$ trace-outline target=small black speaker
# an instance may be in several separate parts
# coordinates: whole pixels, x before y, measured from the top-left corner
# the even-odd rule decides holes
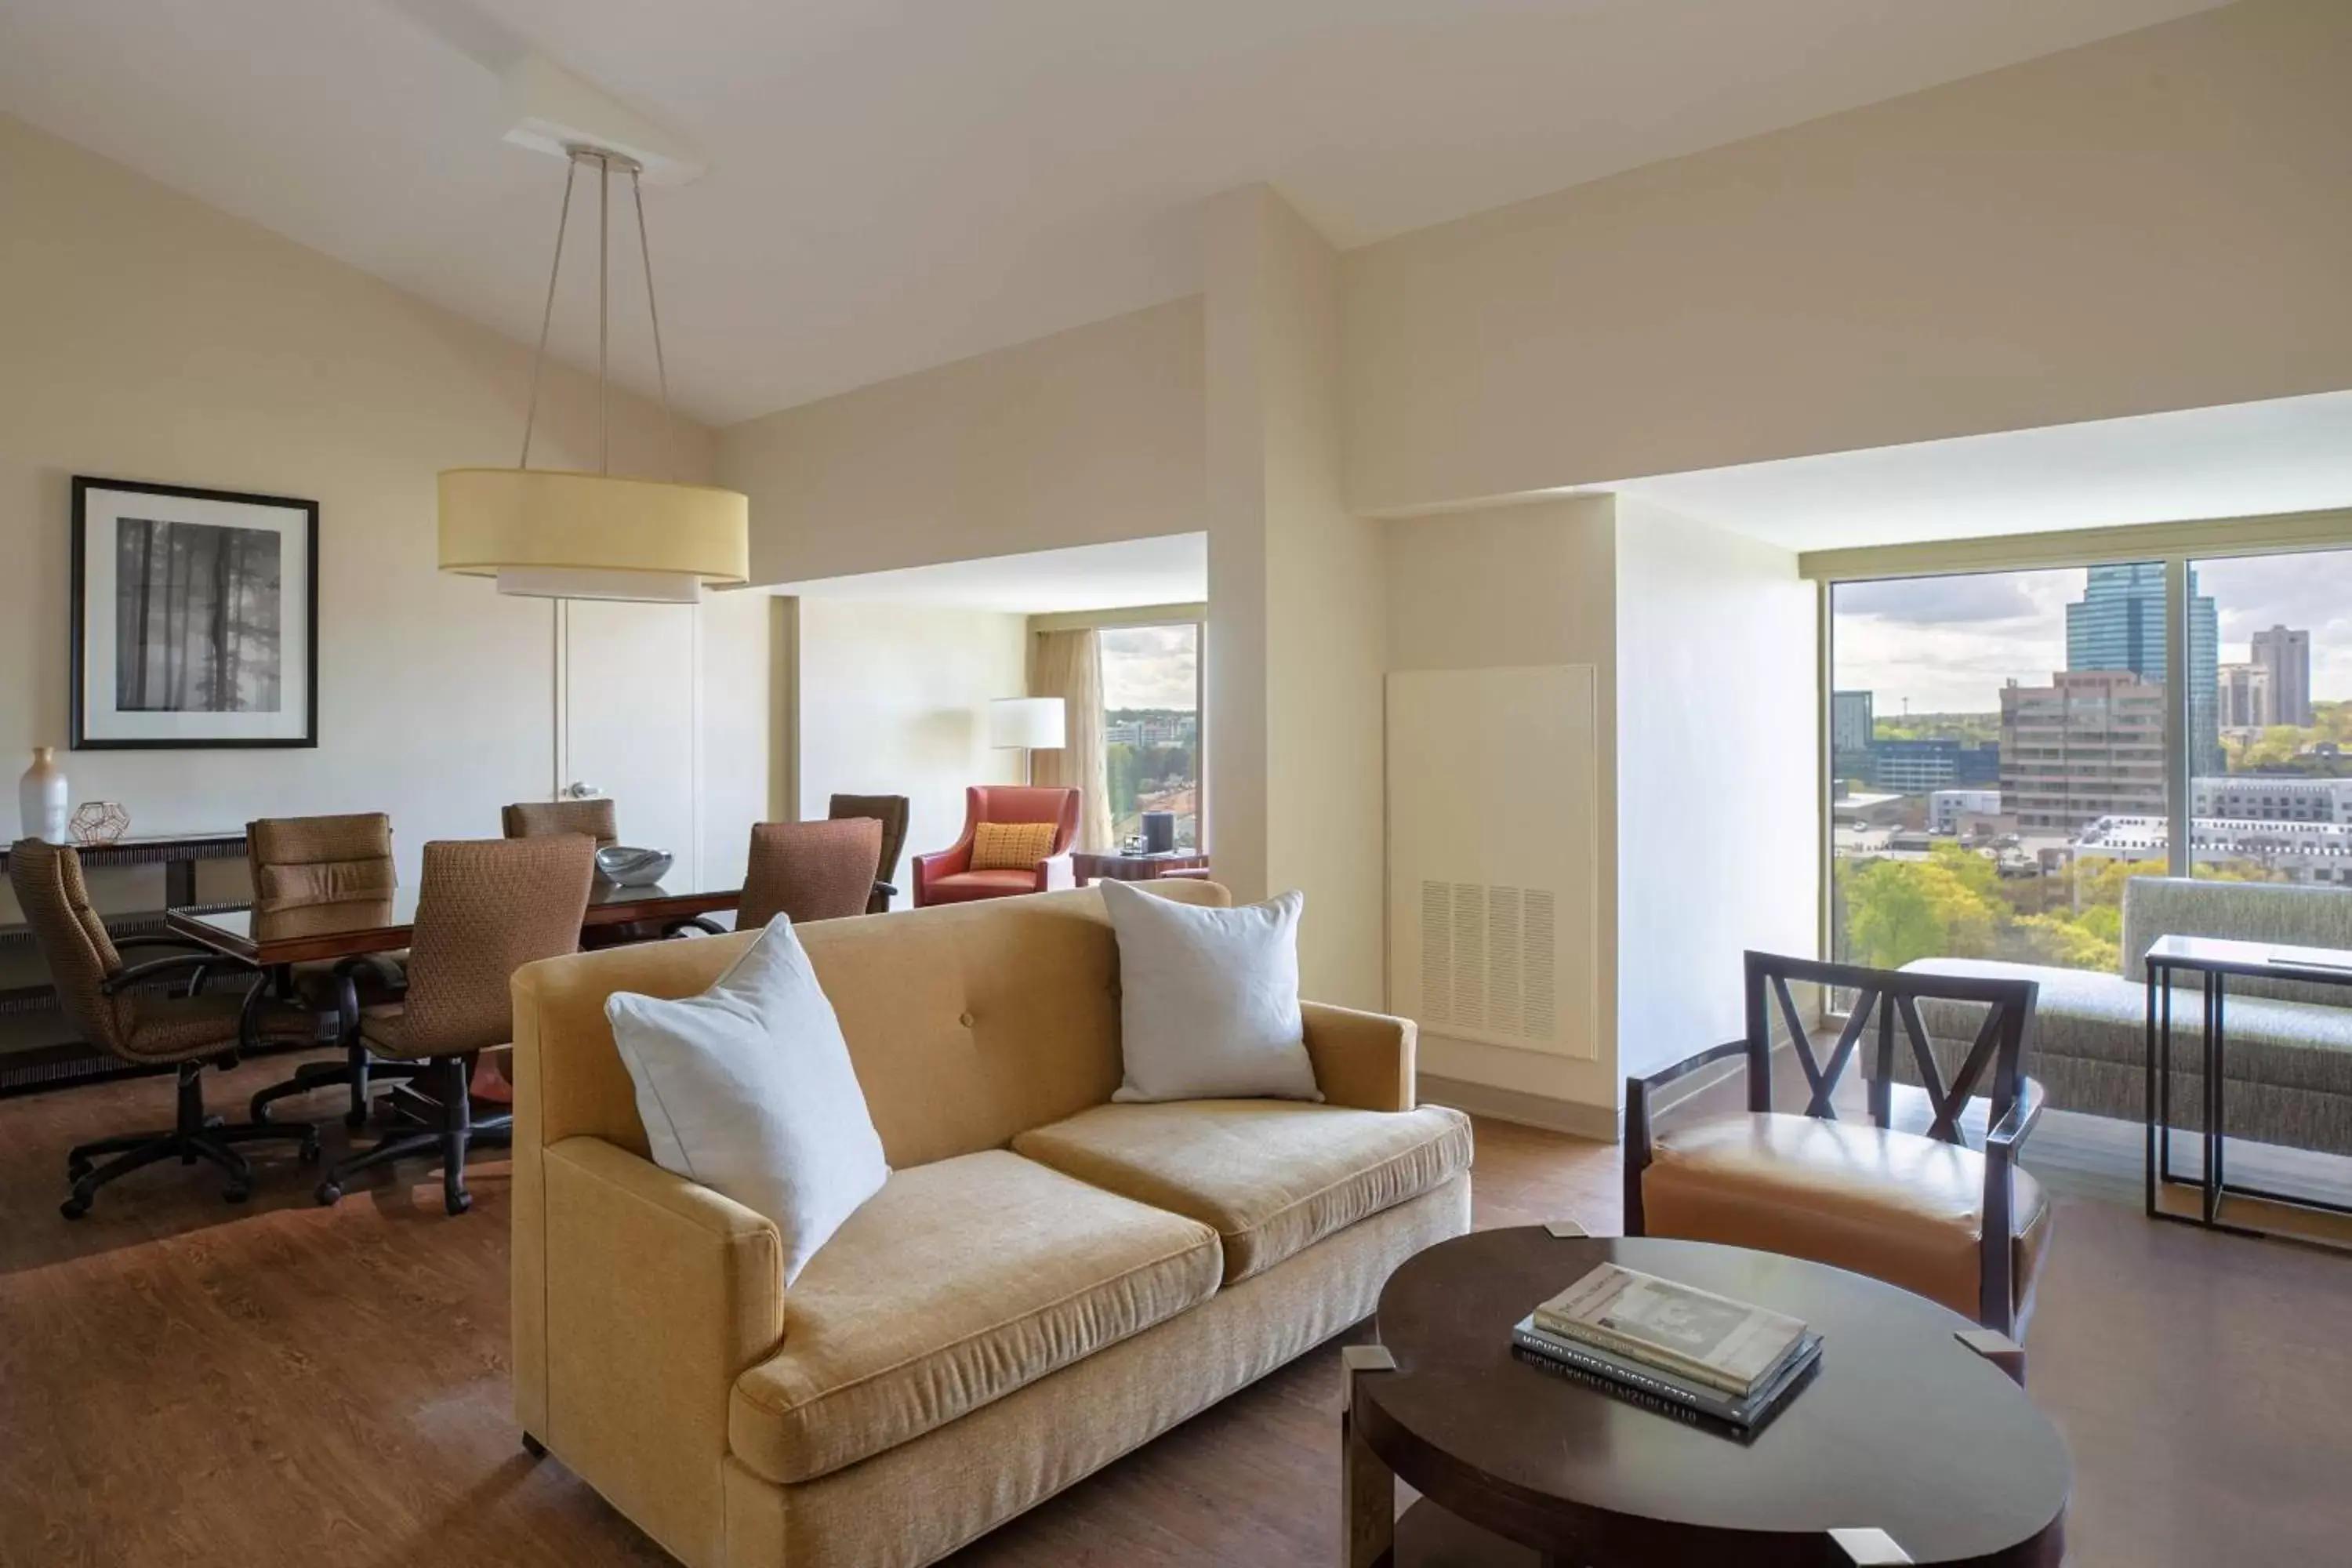
[[[1150,811],[1140,814],[1145,854],[1164,854],[1172,852],[1175,847],[1175,813],[1164,811]]]

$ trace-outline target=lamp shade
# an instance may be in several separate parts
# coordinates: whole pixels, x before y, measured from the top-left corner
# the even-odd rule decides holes
[[[1066,744],[1066,720],[1063,698],[1022,698],[995,700],[990,703],[990,743],[992,747],[1038,750],[1061,750]]]
[[[693,603],[704,585],[736,586],[748,581],[748,500],[743,494],[720,489],[570,471],[527,468],[457,468],[439,474],[439,567],[446,573],[496,576],[502,593],[552,597]]]

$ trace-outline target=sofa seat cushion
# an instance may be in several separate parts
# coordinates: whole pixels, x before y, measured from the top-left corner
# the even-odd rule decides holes
[[[1641,1184],[1645,1231],[1649,1235],[1715,1241],[1808,1258],[1868,1275],[1935,1300],[1973,1320],[1979,1317],[1984,1157],[1974,1150],[1868,1124],[1771,1112],[1717,1116],[1660,1134]],[[2035,1179],[2020,1168],[2012,1173],[2013,1296],[2022,1310],[2052,1228],[2050,1204]]]
[[[1037,877],[1034,869],[975,869],[931,879],[925,883],[925,897],[929,903],[947,903],[1037,892]]]
[[[1222,1239],[1226,1284],[1246,1279],[1364,1218],[1434,1189],[1471,1166],[1472,1133],[1467,1116],[1445,1107],[1387,1113],[1325,1105],[1249,1100],[1104,1105],[1014,1137],[1015,1152],[1088,1183],[1212,1226]]]
[[[1221,1258],[1215,1234],[1205,1226],[1098,1189],[1005,1151],[991,1150],[898,1171],[815,1252],[782,1299],[783,1336],[774,1354],[737,1379],[730,1405],[730,1447],[744,1466],[777,1484],[805,1481],[906,1442],[1209,1299],[1218,1288]]]

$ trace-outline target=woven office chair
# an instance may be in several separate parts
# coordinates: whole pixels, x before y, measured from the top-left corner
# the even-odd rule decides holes
[[[389,816],[371,813],[257,820],[247,824],[248,859],[257,911],[388,900],[397,889]],[[328,1037],[335,1038],[342,970],[352,973],[363,1006],[398,1001],[406,981],[395,956],[387,954],[346,961],[343,964],[309,963],[280,967],[272,978],[279,998],[297,1002],[322,1019]],[[325,1088],[346,1085],[351,1098],[345,1123],[355,1128],[365,1124],[372,1089],[379,1082],[408,1076],[399,1066],[374,1072],[365,1050],[349,1045],[345,1062],[304,1063],[289,1079],[257,1092],[248,1111],[254,1122],[267,1121],[270,1103]]]
[[[332,1205],[356,1173],[414,1155],[437,1152],[443,1162],[445,1206],[454,1215],[471,1206],[463,1174],[467,1150],[476,1142],[503,1141],[511,1130],[510,1114],[474,1121],[468,1088],[479,1053],[511,1043],[510,977],[524,963],[576,952],[593,873],[593,844],[581,835],[425,844],[404,1002],[363,1009],[352,993],[342,1003],[352,1037],[378,1058],[415,1066],[418,1081],[394,1092],[392,1107],[403,1121],[374,1146],[335,1165],[316,1190],[320,1204]]]
[[[60,1208],[68,1220],[87,1214],[98,1188],[143,1166],[175,1158],[187,1164],[204,1159],[228,1173],[226,1200],[241,1203],[250,1193],[251,1169],[235,1145],[267,1139],[295,1139],[306,1163],[319,1156],[318,1130],[306,1126],[226,1125],[205,1112],[200,1077],[205,1064],[232,1065],[238,1050],[268,1041],[298,1046],[311,1043],[316,1025],[309,1016],[273,1000],[259,972],[215,955],[186,952],[131,966],[121,960],[125,947],[188,944],[163,937],[112,938],[90,904],[78,855],[73,848],[27,839],[12,846],[8,856],[11,885],[68,1014],[89,1043],[129,1063],[177,1067],[177,1115],[171,1130],[110,1137],[73,1148],[67,1158],[71,1192]],[[242,969],[253,978],[245,993],[202,991],[207,975],[222,969]],[[188,981],[182,994],[157,995],[153,983],[183,972]]]
[[[867,910],[875,884],[885,828],[882,822],[866,816],[814,822],[755,824],[751,830],[751,849],[736,926],[738,931],[758,930],[781,912],[798,923],[856,916]]]
[[[884,828],[874,889],[866,908],[868,913],[886,913],[898,891],[895,882],[908,832],[910,801],[905,795],[867,795],[834,794],[829,799],[828,821],[866,817],[879,821]]]
[[[515,803],[501,808],[502,832],[507,839],[520,839],[572,834],[583,835],[593,839],[597,849],[612,847],[618,844],[615,802],[608,796],[546,802]]]

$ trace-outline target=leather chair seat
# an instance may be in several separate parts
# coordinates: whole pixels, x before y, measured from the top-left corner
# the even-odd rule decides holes
[[[1641,1185],[1645,1234],[1719,1242],[1812,1259],[1893,1283],[1975,1320],[1979,1311],[1985,1158],[1976,1151],[1915,1134],[1790,1114],[1750,1113],[1717,1117],[1658,1134]],[[2048,1197],[2030,1173],[2013,1172],[2013,1292],[2020,1336],[2053,1224]]]
[[[1473,1147],[1470,1120],[1458,1110],[1433,1105],[1404,1112],[1383,1112],[1283,1100],[1250,1100],[1103,1105],[1014,1137],[1013,1151],[1094,1185],[1211,1226],[1222,1241],[1227,1285],[1265,1270],[1350,1225],[1440,1187],[1470,1167]]]
[[[927,900],[933,904],[981,900],[1029,893],[1037,891],[1036,875],[1027,869],[987,869],[957,873],[934,879],[927,884]]]
[[[1204,1226],[1098,1189],[1003,1150],[988,1150],[898,1171],[819,1248],[782,1297],[782,1337],[777,1352],[737,1379],[730,1403],[730,1447],[739,1461],[767,1480],[788,1484],[812,1479],[907,1442],[1206,1300],[1218,1289],[1221,1257],[1215,1234]]]

